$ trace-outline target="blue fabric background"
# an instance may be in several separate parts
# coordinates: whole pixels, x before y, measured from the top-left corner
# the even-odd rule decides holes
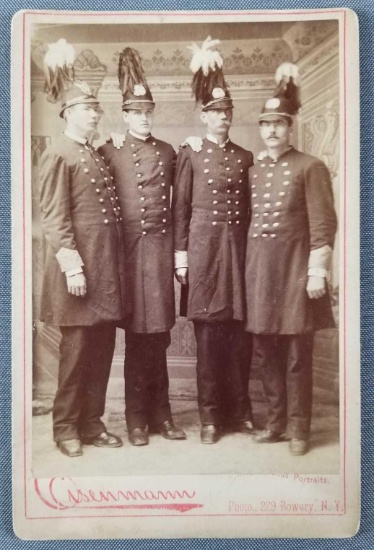
[[[373,384],[374,332],[372,328],[374,320],[374,301],[372,289],[374,284],[374,163],[372,149],[373,145],[374,99],[374,0],[345,0],[344,6],[355,10],[359,18],[360,32],[361,116],[361,300],[362,386],[362,517],[360,531],[353,539],[273,540],[245,539],[231,540],[198,539],[176,540],[48,541],[44,542],[21,541],[13,534],[11,503],[11,257],[10,168],[10,42],[11,20],[14,13],[21,9],[114,10],[119,10],[238,9],[340,8],[344,2],[340,0],[321,1],[317,0],[238,0],[234,3],[229,0],[138,0],[59,0],[9,1],[1,0],[0,37],[1,64],[0,69],[0,127],[1,131],[0,150],[0,365],[1,372],[0,404],[0,547],[6,549],[78,550],[161,549],[201,550],[216,549],[281,549],[370,549],[374,548],[373,421],[374,388]]]

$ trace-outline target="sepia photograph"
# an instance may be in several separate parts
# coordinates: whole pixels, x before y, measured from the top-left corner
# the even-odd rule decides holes
[[[88,508],[137,511],[149,497],[118,490],[116,479],[130,484],[161,479],[177,488],[167,508],[182,511],[213,506],[213,482],[225,492],[232,483],[264,483],[276,494],[254,502],[234,497],[227,498],[223,514],[312,516],[346,514],[347,407],[354,407],[351,422],[357,417],[359,363],[351,363],[352,404],[347,406],[347,349],[358,362],[356,349],[347,343],[347,289],[350,284],[351,300],[359,300],[355,272],[348,283],[346,261],[348,201],[355,212],[359,188],[346,189],[347,169],[346,10],[266,17],[175,13],[162,16],[125,13],[105,19],[92,11],[75,18],[63,12],[19,14],[18,24],[23,26],[23,115],[23,143],[24,241],[23,328],[28,368],[14,375],[15,394],[23,397],[23,418],[19,415],[19,449],[23,448],[23,490],[31,481],[34,499],[54,513]],[[207,494],[189,505],[189,479],[200,480]],[[352,452],[355,496],[359,445]],[[324,487],[340,496],[335,501],[319,497]],[[358,154],[354,147],[351,173],[358,173]],[[151,500],[162,498],[151,489]]]

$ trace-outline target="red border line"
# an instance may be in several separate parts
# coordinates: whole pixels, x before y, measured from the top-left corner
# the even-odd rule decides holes
[[[25,52],[26,37],[25,22],[25,18],[26,14],[23,14],[22,43],[23,54],[22,67],[22,95],[23,99],[22,104],[22,156],[23,160],[22,167],[22,194],[23,198],[22,209],[22,226],[23,230],[22,241],[22,256],[23,278],[22,292],[23,304],[23,359],[24,363],[23,368],[23,393],[24,409],[23,413],[24,419],[24,450],[23,454],[24,460],[24,488],[25,492],[24,497],[24,501],[25,517],[27,517],[27,493],[26,464],[27,460],[26,437],[26,248],[25,244],[26,232],[25,213],[26,209],[25,200],[26,200],[25,193],[26,178],[25,171],[25,61],[26,57]]]
[[[297,11],[269,10],[265,12],[253,11],[203,11],[198,14],[187,11],[182,13],[168,12],[138,12],[126,13],[127,18],[142,15],[183,16],[226,15],[251,15],[255,16],[272,15],[284,16],[310,14],[343,14],[343,81],[344,127],[344,178],[343,201],[344,206],[343,223],[343,259],[343,292],[344,314],[343,325],[344,329],[343,342],[343,381],[344,391],[343,400],[344,404],[343,437],[344,441],[343,448],[344,511],[345,512],[338,514],[190,514],[182,516],[174,514],[150,515],[129,515],[125,517],[223,517],[237,516],[244,517],[259,516],[263,517],[286,516],[296,517],[303,516],[339,517],[347,514],[346,501],[346,406],[347,400],[346,385],[347,381],[346,370],[346,327],[347,323],[346,312],[346,265],[347,253],[346,246],[347,222],[346,211],[347,191],[346,187],[347,177],[347,147],[346,138],[347,134],[346,95],[347,76],[346,71],[346,13],[343,9],[331,10]],[[26,184],[25,165],[25,83],[26,35],[26,16],[30,15],[47,16],[98,16],[102,17],[109,16],[124,15],[126,11],[120,12],[99,12],[95,13],[79,12],[56,12],[52,10],[47,12],[37,11],[27,11],[23,12],[22,26],[23,55],[22,64],[22,196],[23,217],[22,228],[23,232],[22,239],[22,255],[23,277],[22,293],[23,297],[23,378],[23,413],[24,447],[23,451],[24,465],[24,507],[25,519],[31,520],[58,519],[112,518],[119,517],[124,517],[124,515],[84,516],[42,517],[27,517],[27,461],[26,438],[26,310],[26,224],[25,217],[26,205],[25,188]]]
[[[343,240],[344,244],[343,261],[343,292],[344,314],[344,319],[343,358],[344,356],[343,362],[344,394],[343,398],[344,406],[344,418],[343,423],[344,437],[343,453],[344,505],[344,511],[347,512],[346,505],[346,444],[347,422],[346,411],[347,407],[346,396],[347,371],[346,350],[347,319],[346,310],[346,288],[347,254],[347,244],[346,240],[347,234],[346,206],[347,202],[347,149],[346,139],[347,135],[347,120],[346,89],[347,83],[346,76],[346,12],[344,12],[343,25],[343,81],[343,93],[344,115],[344,189],[343,193],[344,209],[344,227],[343,231],[344,235]]]

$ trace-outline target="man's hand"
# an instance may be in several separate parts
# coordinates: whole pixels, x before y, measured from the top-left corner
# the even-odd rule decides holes
[[[316,299],[320,298],[324,296],[326,292],[326,280],[324,277],[314,276],[309,276],[307,286],[307,292],[310,299]]]
[[[87,290],[86,287],[86,279],[83,273],[79,273],[71,276],[67,276],[66,278],[67,282],[68,292],[76,296],[81,296],[81,297],[85,296]]]
[[[187,284],[187,278],[188,268],[184,267],[180,268],[175,269],[175,276],[178,282],[182,284]]]
[[[118,149],[122,148],[126,140],[126,134],[112,133],[111,132],[110,137],[105,141],[109,142],[112,141],[114,147]]]
[[[203,142],[202,138],[198,136],[189,136],[185,141],[182,145],[182,146],[186,144],[189,145],[194,152],[200,152],[202,148]]]

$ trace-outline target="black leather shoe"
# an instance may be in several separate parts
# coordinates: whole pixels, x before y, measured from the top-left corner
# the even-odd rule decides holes
[[[259,432],[253,437],[253,441],[257,443],[275,443],[280,441],[281,439],[281,434],[278,433],[267,429]]]
[[[82,448],[81,441],[78,439],[73,439],[69,440],[65,440],[57,443],[57,445],[61,452],[62,453],[69,457],[73,457],[82,456],[83,452],[82,453]]]
[[[116,448],[122,446],[122,440],[118,437],[108,432],[103,432],[96,436],[88,438],[82,438],[82,442],[87,445],[93,445],[99,447]]]
[[[201,443],[206,444],[213,444],[217,442],[220,438],[221,433],[219,427],[218,427],[214,425],[204,425],[201,429]]]
[[[130,443],[135,446],[141,446],[148,445],[149,441],[148,433],[146,429],[144,428],[134,428],[134,429],[128,431],[128,438]]]
[[[186,435],[184,431],[180,428],[174,425],[173,421],[168,420],[158,425],[154,428],[166,439],[171,440],[182,440],[186,439]]]
[[[246,421],[238,422],[233,425],[233,431],[242,433],[248,435],[252,435],[257,433],[257,431],[252,421],[248,420]]]
[[[289,449],[291,454],[297,456],[303,455],[307,453],[309,445],[309,444],[308,440],[304,440],[295,438],[291,438],[289,442]]]

